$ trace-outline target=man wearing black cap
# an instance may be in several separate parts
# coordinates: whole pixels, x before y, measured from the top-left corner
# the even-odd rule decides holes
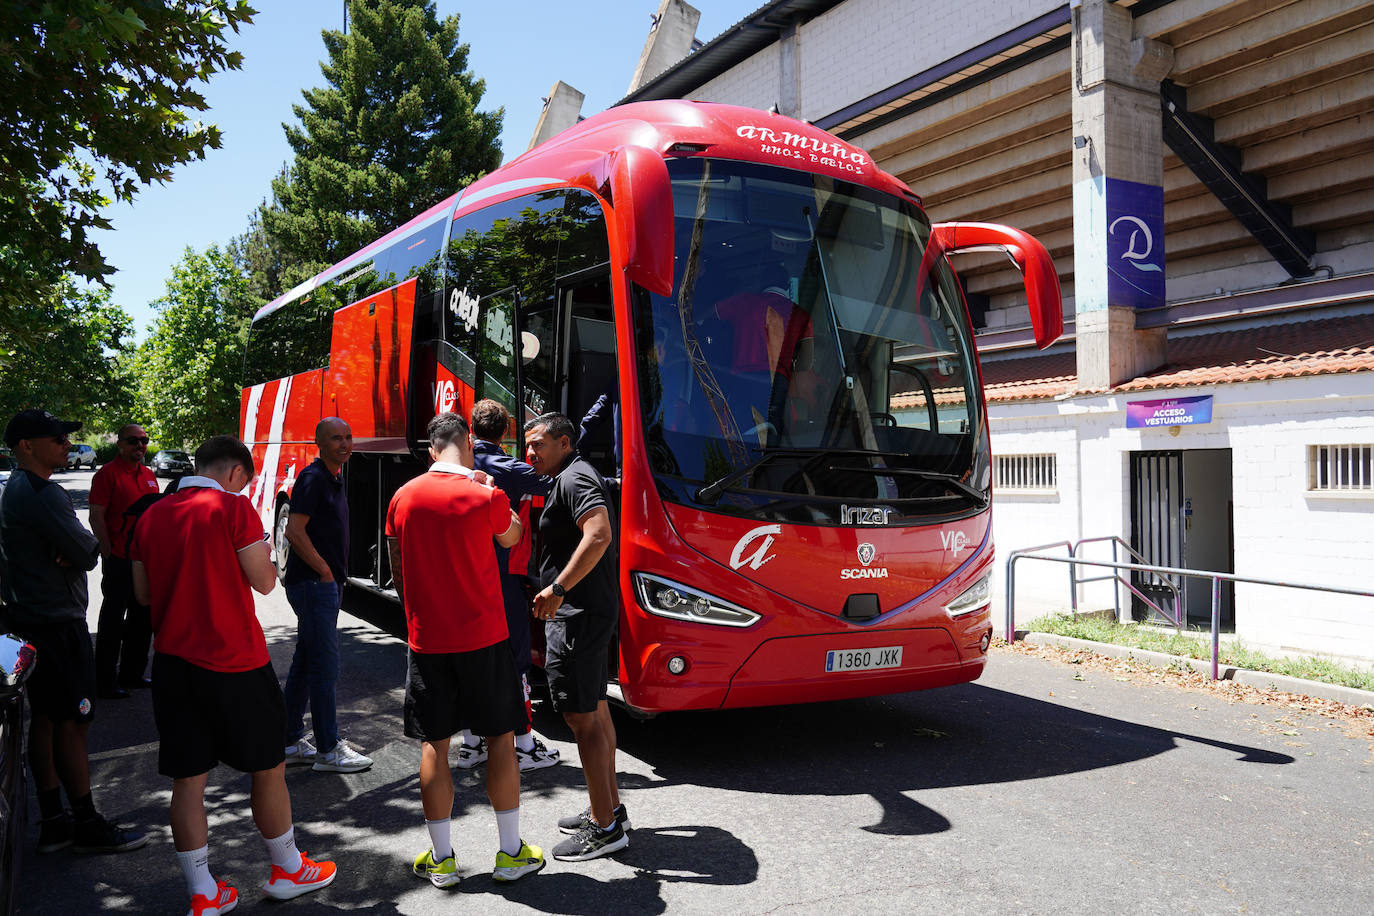
[[[86,573],[95,567],[99,552],[98,540],[78,520],[68,494],[50,479],[53,470],[65,467],[70,434],[82,424],[64,421],[43,410],[25,410],[10,419],[3,436],[18,467],[0,492],[0,596],[4,605],[4,624],[35,646],[39,660],[28,685],[31,713],[28,753],[42,815],[38,851],[46,854],[73,845],[78,852],[121,852],[145,846],[147,837],[106,820],[96,812],[91,793],[86,737],[93,713],[96,673],[86,617],[88,599]],[[65,788],[72,808],[70,816],[61,803],[61,788]]]

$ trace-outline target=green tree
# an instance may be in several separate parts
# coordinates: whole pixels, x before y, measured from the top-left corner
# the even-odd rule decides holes
[[[295,157],[288,173],[272,183],[280,209],[269,208],[262,213],[263,224],[297,266],[285,280],[294,283],[364,245],[497,167],[500,161],[499,135],[504,111],[477,112],[486,84],[467,70],[468,45],[459,44],[459,16],[438,20],[432,0],[349,0],[350,32],[327,30],[322,33],[329,59],[321,67],[328,86],[303,92],[305,104],[293,107],[301,126],[284,126]]]
[[[36,298],[7,302],[4,320],[0,326],[0,424],[22,409],[42,407],[63,417],[81,420],[86,426],[82,434],[109,428],[132,407],[132,382],[119,357],[128,349],[133,322],[123,309],[111,303],[109,291],[101,288],[81,289],[72,277],[63,277]]]
[[[296,284],[287,282],[288,275],[304,274],[298,264],[286,254],[277,238],[268,231],[265,224],[267,212],[280,209],[275,199],[271,204],[264,200],[250,215],[248,227],[244,233],[231,239],[227,247],[231,258],[246,278],[248,294],[258,306],[273,300]]]
[[[152,437],[167,446],[192,446],[215,434],[237,432],[240,394],[239,382],[248,330],[255,304],[246,280],[227,252],[213,245],[202,254],[188,248],[166,284],[166,295],[152,303],[157,315],[148,339],[140,346],[135,368],[139,413]]]
[[[105,261],[88,230],[111,228],[101,211],[112,201],[130,201],[141,185],[170,179],[174,165],[205,157],[206,149],[220,147],[220,131],[193,118],[208,105],[198,89],[216,72],[240,67],[241,55],[226,48],[226,33],[250,22],[255,12],[244,0],[61,0],[10,0],[0,5],[0,287],[8,301],[35,298],[68,273],[101,282],[115,269]]]

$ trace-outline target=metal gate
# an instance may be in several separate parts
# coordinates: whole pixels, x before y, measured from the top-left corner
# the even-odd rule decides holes
[[[1183,483],[1183,455],[1181,451],[1146,451],[1131,453],[1131,546],[1143,559],[1144,565],[1180,568],[1184,566]],[[1131,572],[1132,584],[1158,604],[1161,609],[1176,617],[1181,609],[1176,606],[1184,584],[1182,576],[1136,571]],[[1139,621],[1148,619],[1148,606],[1138,597],[1132,596],[1132,619]]]

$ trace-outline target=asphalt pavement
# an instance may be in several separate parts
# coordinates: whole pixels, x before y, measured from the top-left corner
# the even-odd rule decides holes
[[[411,875],[410,862],[429,845],[419,806],[416,743],[402,737],[400,719],[405,652],[394,614],[341,617],[340,721],[347,738],[377,762],[369,772],[351,775],[288,771],[299,842],[312,856],[336,859],[340,878],[321,893],[284,904],[267,901],[256,889],[267,876],[266,853],[248,814],[247,777],[219,767],[210,777],[211,869],[241,890],[240,912],[430,914],[466,907],[488,912],[607,913],[1060,913],[1064,912],[1366,914],[1374,895],[1374,745],[1342,724],[1299,710],[1244,704],[1163,685],[1145,687],[1038,658],[995,652],[984,677],[973,684],[883,698],[780,708],[666,715],[643,723],[617,714],[621,794],[633,825],[629,848],[586,864],[557,862],[509,887],[490,880],[497,833],[478,773],[455,770],[454,842],[464,882],[446,893]],[[187,900],[165,821],[170,783],[156,773],[157,740],[146,690],[126,701],[102,701],[90,734],[96,802],[102,811],[153,835],[147,848],[119,856],[36,855],[36,801],[20,881],[20,913],[185,913]],[[572,736],[551,711],[540,709],[535,726],[564,755],[561,766],[525,775],[521,827],[526,840],[549,848],[560,839],[554,821],[585,806],[586,796]],[[280,589],[257,603],[276,669],[285,676],[295,620]],[[82,507],[90,472],[57,475]],[[98,576],[92,576],[92,631],[98,606]]]

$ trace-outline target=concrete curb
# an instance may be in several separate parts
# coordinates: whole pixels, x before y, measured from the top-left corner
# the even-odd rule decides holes
[[[1269,673],[1237,668],[1223,664],[1218,667],[1219,678],[1261,689],[1266,689],[1314,697],[1356,706],[1374,706],[1374,692]],[[1211,662],[1136,648],[1044,633],[1018,631],[1017,636],[1032,645],[1051,645],[1074,649],[1082,649],[1113,658],[1132,659],[1161,667],[1186,666],[1207,677],[1211,676]]]

